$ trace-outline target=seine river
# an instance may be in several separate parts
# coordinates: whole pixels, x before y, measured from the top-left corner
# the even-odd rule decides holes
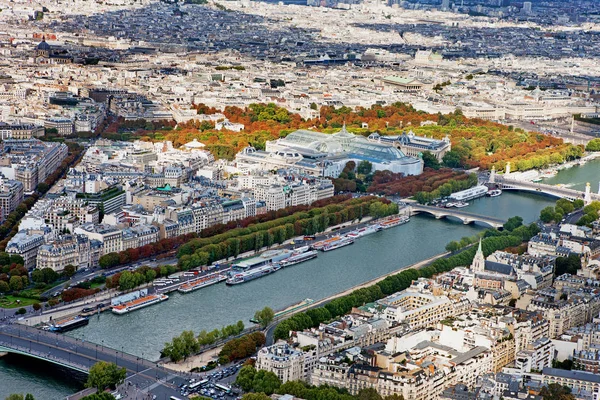
[[[585,190],[586,183],[589,182],[591,187],[591,191],[598,193],[600,180],[600,158],[588,162],[581,166],[574,166],[570,168],[558,171],[558,173],[553,177],[544,179],[542,183],[553,184],[564,184],[571,188],[582,191]]]
[[[320,299],[442,252],[449,241],[472,235],[485,227],[478,225],[467,225],[451,220],[438,220],[424,216],[412,217],[409,223],[359,239],[354,245],[327,253],[320,253],[318,258],[248,283],[231,287],[221,284],[202,289],[186,295],[172,293],[169,301],[122,316],[105,313],[98,318],[92,318],[89,325],[69,333],[73,336],[151,359],[157,359],[164,343],[184,330],[211,330],[241,320],[246,324],[256,311],[266,306],[279,310],[307,298]],[[72,393],[82,384],[48,364],[31,364],[30,360],[13,357],[4,360],[0,358],[0,399],[11,393],[26,391],[33,393],[38,400],[55,400]],[[464,211],[504,218],[519,215],[527,222],[534,222],[542,208],[554,203],[552,199],[537,195],[507,192],[496,198],[483,198],[473,201]]]

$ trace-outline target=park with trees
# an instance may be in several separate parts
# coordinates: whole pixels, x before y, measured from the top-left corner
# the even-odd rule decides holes
[[[319,118],[307,119],[274,104],[252,104],[243,108],[228,105],[222,112],[230,122],[244,124],[244,130],[237,132],[216,129],[212,124],[194,120],[176,125],[171,121],[149,123],[145,121],[127,121],[117,118],[108,124],[102,136],[122,140],[124,132],[131,139],[154,141],[171,140],[176,147],[195,139],[202,141],[215,157],[232,160],[237,152],[248,146],[264,150],[267,141],[281,138],[298,129],[313,129],[328,133],[336,133],[345,124],[349,132],[365,136],[377,131],[381,135],[397,135],[411,129],[415,134],[441,139],[449,135],[453,150],[445,155],[442,164],[451,168],[479,168],[489,169],[493,166],[499,171],[503,171],[507,162],[511,162],[513,171],[545,167],[582,157],[583,147],[565,143],[562,139],[484,120],[465,118],[459,110],[446,114],[430,114],[417,110],[409,104],[397,102],[389,105],[375,105],[353,109],[349,107],[319,106],[315,104],[312,108],[319,110]],[[216,114],[220,111],[202,104],[196,104],[197,114]],[[422,154],[427,166],[435,169],[437,164],[428,154]],[[596,144],[592,144],[589,151],[594,151]]]

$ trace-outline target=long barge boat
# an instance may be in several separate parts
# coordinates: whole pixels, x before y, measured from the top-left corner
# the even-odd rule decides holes
[[[84,326],[88,325],[89,321],[88,317],[78,315],[78,316],[73,317],[57,321],[51,324],[48,329],[49,331],[61,333],[65,332]]]
[[[128,301],[112,307],[112,312],[118,315],[121,315],[164,301],[165,301],[170,297],[164,294],[151,294]]]
[[[221,282],[227,279],[226,275],[219,273],[215,273],[192,280],[185,283],[181,285],[177,290],[181,293],[189,293],[196,290]]]

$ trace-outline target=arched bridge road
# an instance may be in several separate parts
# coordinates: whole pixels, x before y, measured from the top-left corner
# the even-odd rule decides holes
[[[476,222],[485,224],[497,228],[501,228],[507,220],[494,217],[486,216],[463,211],[461,209],[451,208],[445,208],[428,206],[416,204],[410,204],[410,214],[413,215],[421,213],[429,214],[438,219],[449,217],[449,216],[457,218],[465,224],[474,223]]]
[[[176,386],[186,380],[179,373],[164,369],[153,362],[127,353],[122,350],[118,350],[62,335],[17,324],[0,325],[0,350],[30,356],[82,372],[87,373],[90,367],[99,361],[103,361],[115,363],[120,367],[125,367],[127,371],[126,381],[150,393],[156,394],[158,398],[177,396],[181,397],[177,390]],[[175,384],[169,383],[175,381]]]

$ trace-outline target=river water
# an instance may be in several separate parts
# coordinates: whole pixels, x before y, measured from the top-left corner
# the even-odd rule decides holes
[[[219,284],[184,295],[172,293],[168,301],[121,316],[106,312],[98,318],[92,318],[88,326],[69,332],[70,335],[150,359],[157,359],[164,343],[185,330],[192,330],[196,333],[203,329],[210,330],[241,320],[246,324],[256,311],[266,306],[278,310],[308,298],[317,300],[443,252],[445,246],[449,241],[472,235],[485,227],[478,225],[464,225],[459,222],[445,219],[439,220],[425,216],[416,216],[407,224],[361,238],[354,245],[326,253],[320,253],[318,258],[289,268],[283,269],[274,274],[244,284],[231,287]],[[66,380],[40,373],[40,370],[0,361],[0,399],[12,392],[27,390],[33,393],[37,399],[56,399],[74,392],[74,385]],[[483,198],[472,201],[465,211],[502,218],[520,215],[527,222],[534,222],[542,208],[555,203],[552,199],[537,195],[506,192],[495,198]]]
[[[589,182],[591,187],[591,191],[598,193],[600,180],[600,158],[588,162],[580,166],[574,166],[570,168],[561,170],[553,177],[543,179],[543,183],[554,185],[557,184],[564,184],[571,188],[582,191],[584,191],[586,183]]]

